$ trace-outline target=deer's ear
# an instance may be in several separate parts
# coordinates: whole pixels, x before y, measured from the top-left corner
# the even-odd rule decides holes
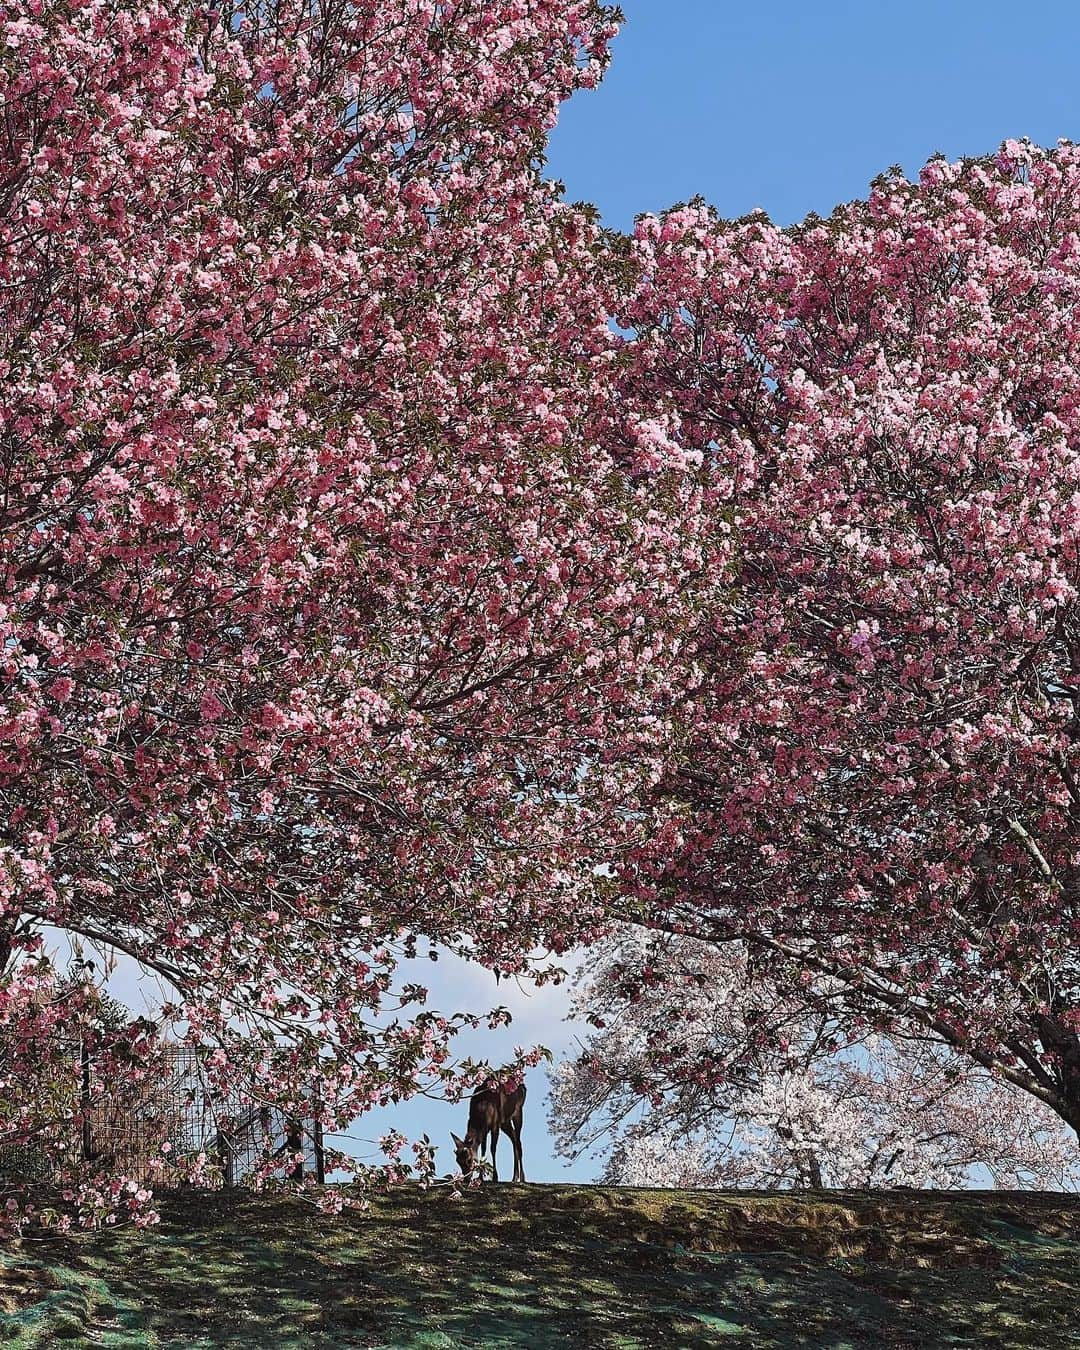
[[[464,1146],[464,1142],[455,1134],[451,1131],[451,1138],[456,1149],[462,1149]]]

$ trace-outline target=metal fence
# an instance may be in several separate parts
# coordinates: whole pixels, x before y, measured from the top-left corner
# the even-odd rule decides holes
[[[224,1185],[234,1185],[269,1165],[294,1181],[312,1174],[321,1184],[325,1179],[325,1158],[321,1127],[313,1115],[289,1116],[279,1108],[245,1101],[240,1091],[222,1092],[213,1089],[200,1053],[192,1047],[170,1046],[162,1054],[160,1071],[149,1080],[126,1086],[122,1093],[110,1091],[85,1046],[73,1054],[73,1122],[68,1130],[61,1124],[52,1131],[52,1148],[28,1142],[0,1142],[0,1176],[33,1180],[50,1180],[60,1160],[96,1165],[117,1174],[167,1187],[182,1181],[191,1159],[201,1153],[211,1166],[219,1169]],[[170,1146],[163,1156],[162,1142]]]

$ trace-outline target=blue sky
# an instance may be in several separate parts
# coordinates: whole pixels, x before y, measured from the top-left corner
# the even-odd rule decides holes
[[[988,152],[1013,135],[1053,144],[1059,137],[1080,138],[1080,5],[1043,0],[777,0],[765,6],[717,0],[622,0],[627,23],[615,43],[613,64],[599,91],[577,95],[565,110],[551,143],[550,172],[565,182],[569,198],[595,202],[608,225],[627,229],[638,211],[655,211],[701,193],[726,216],[738,217],[759,206],[783,225],[863,194],[872,177],[896,163],[914,171],[937,149],[952,157]]]
[[[913,174],[937,150],[954,157],[992,152],[1005,138],[1026,136],[1048,145],[1061,137],[1080,138],[1080,6],[1062,3],[1007,3],[1002,0],[812,0],[776,0],[766,7],[716,0],[622,0],[628,22],[615,43],[613,64],[598,91],[577,95],[565,109],[550,145],[548,172],[565,183],[568,198],[597,204],[607,225],[627,230],[639,211],[656,211],[700,193],[726,216],[738,217],[759,206],[782,225],[864,194],[871,179],[896,162]],[[487,973],[444,963],[423,973],[437,1005],[482,1010],[505,1000],[516,1014],[512,1028],[468,1037],[462,1048],[496,1062],[516,1044],[543,1043],[562,1053],[585,1029],[565,1024],[566,989],[547,989],[534,996],[497,986]],[[546,1074],[531,1073],[523,1137],[527,1175],[537,1181],[591,1179],[602,1164],[587,1159],[570,1168],[553,1156],[546,1128]],[[466,1109],[419,1100],[360,1121],[355,1134],[370,1139],[391,1124],[413,1135],[427,1131],[441,1145],[440,1164],[451,1167],[448,1130],[462,1131]],[[504,1140],[503,1170],[509,1175],[512,1157]]]

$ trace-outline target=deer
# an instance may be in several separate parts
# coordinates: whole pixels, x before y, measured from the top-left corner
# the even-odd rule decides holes
[[[522,1123],[522,1113],[526,1092],[525,1084],[521,1083],[511,1092],[499,1087],[477,1091],[471,1098],[466,1135],[463,1140],[451,1131],[458,1167],[467,1180],[476,1172],[478,1155],[484,1156],[490,1135],[493,1178],[498,1183],[496,1148],[502,1129],[511,1137],[514,1154],[513,1183],[525,1182],[520,1134]]]

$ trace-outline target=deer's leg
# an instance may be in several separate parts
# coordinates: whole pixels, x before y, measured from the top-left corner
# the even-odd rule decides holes
[[[507,1129],[511,1136],[514,1153],[514,1166],[513,1181],[524,1183],[525,1179],[520,1133],[522,1120],[518,1117],[507,1122]]]
[[[493,1173],[493,1181],[498,1182],[496,1151],[499,1135],[499,1128],[498,1124],[494,1124],[491,1129],[490,1139],[491,1143],[491,1157]]]

